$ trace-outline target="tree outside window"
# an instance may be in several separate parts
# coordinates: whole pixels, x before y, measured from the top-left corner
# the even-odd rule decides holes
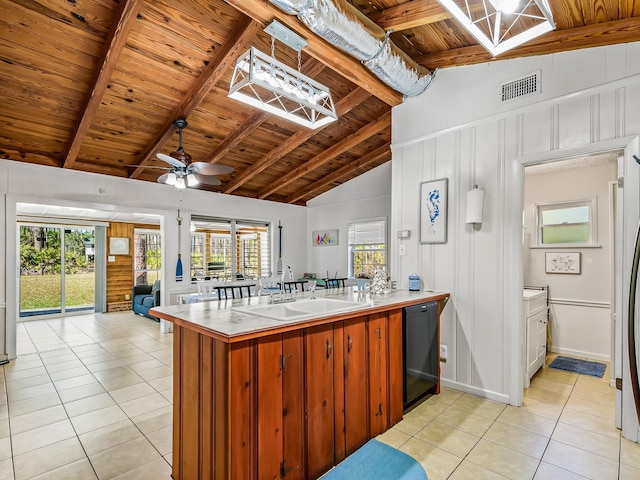
[[[161,277],[161,235],[159,231],[150,231],[136,230],[134,233],[134,271],[135,285],[148,284],[152,284]]]
[[[378,267],[386,267],[386,218],[366,221],[356,222],[349,224],[348,229],[349,265],[349,277],[362,277],[373,278],[375,271]]]

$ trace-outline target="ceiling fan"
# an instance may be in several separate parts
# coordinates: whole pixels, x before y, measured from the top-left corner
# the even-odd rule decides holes
[[[215,175],[221,175],[230,173],[235,169],[227,166],[205,162],[191,162],[191,155],[184,151],[182,144],[182,130],[188,126],[186,119],[177,119],[172,124],[178,129],[179,135],[179,145],[177,150],[172,152],[168,155],[158,152],[156,157],[172,166],[170,167],[155,167],[170,170],[158,178],[156,182],[175,186],[180,189],[196,187],[201,184],[216,186],[222,183]]]

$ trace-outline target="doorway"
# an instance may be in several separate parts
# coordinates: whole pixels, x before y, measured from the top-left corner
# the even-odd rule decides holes
[[[57,224],[41,224],[19,223],[20,280],[19,285],[19,319],[24,320],[36,317],[65,315],[90,311],[94,310],[95,288],[95,234],[93,226],[68,226]]]
[[[614,357],[614,304],[615,198],[618,152],[588,155],[525,167],[523,224],[523,285],[548,289],[549,326],[546,337],[549,352],[601,362],[612,362]]]

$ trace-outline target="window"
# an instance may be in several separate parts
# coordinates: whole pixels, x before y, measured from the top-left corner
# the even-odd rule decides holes
[[[192,233],[191,236],[190,259],[191,277],[204,278],[205,266],[204,262],[205,256],[205,248],[204,250],[205,235],[201,233]]]
[[[136,229],[134,232],[134,271],[135,285],[146,284],[153,284],[155,280],[160,279],[161,275],[161,235],[159,231],[155,230],[146,230]]]
[[[271,276],[270,224],[235,220],[216,219],[210,218],[192,216],[191,265],[191,277],[193,282],[202,279],[232,280],[237,279],[254,279],[264,276]]]
[[[372,278],[376,268],[382,266],[386,267],[386,219],[375,219],[375,220],[356,222],[348,224],[349,271],[349,277],[365,276]]]
[[[597,226],[594,200],[571,202],[561,202],[550,204],[536,204],[537,232],[537,246],[566,245],[594,245],[597,241]]]

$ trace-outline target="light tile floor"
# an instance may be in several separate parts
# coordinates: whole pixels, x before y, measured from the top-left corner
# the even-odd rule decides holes
[[[128,312],[99,315],[85,315],[49,320],[38,320],[19,323],[17,327],[17,359],[0,368],[0,479],[77,479],[170,479],[172,412],[172,334],[160,334],[158,323]]]
[[[520,407],[507,406],[449,389],[443,389],[441,394],[430,398],[408,413],[398,425],[377,438],[411,455],[422,464],[430,480],[499,479],[571,480],[588,479],[608,480],[613,479],[630,480],[640,478],[640,445],[622,438],[619,430],[614,425],[614,389],[608,385],[609,373],[608,367],[602,379],[544,367],[535,375],[529,388],[525,390],[524,406]],[[548,365],[556,355],[548,355]]]
[[[157,323],[128,312],[25,322],[18,325],[18,358],[0,369],[0,479],[169,479],[171,457],[172,335],[161,334]],[[614,424],[613,389],[608,386],[608,370],[601,379],[546,368],[535,375],[531,387],[525,391],[525,405],[519,408],[507,406],[448,389],[424,402],[406,415],[402,422],[378,438],[415,457],[425,468],[430,480],[493,479],[536,480],[593,478],[603,480],[640,478],[640,445],[622,439]]]

